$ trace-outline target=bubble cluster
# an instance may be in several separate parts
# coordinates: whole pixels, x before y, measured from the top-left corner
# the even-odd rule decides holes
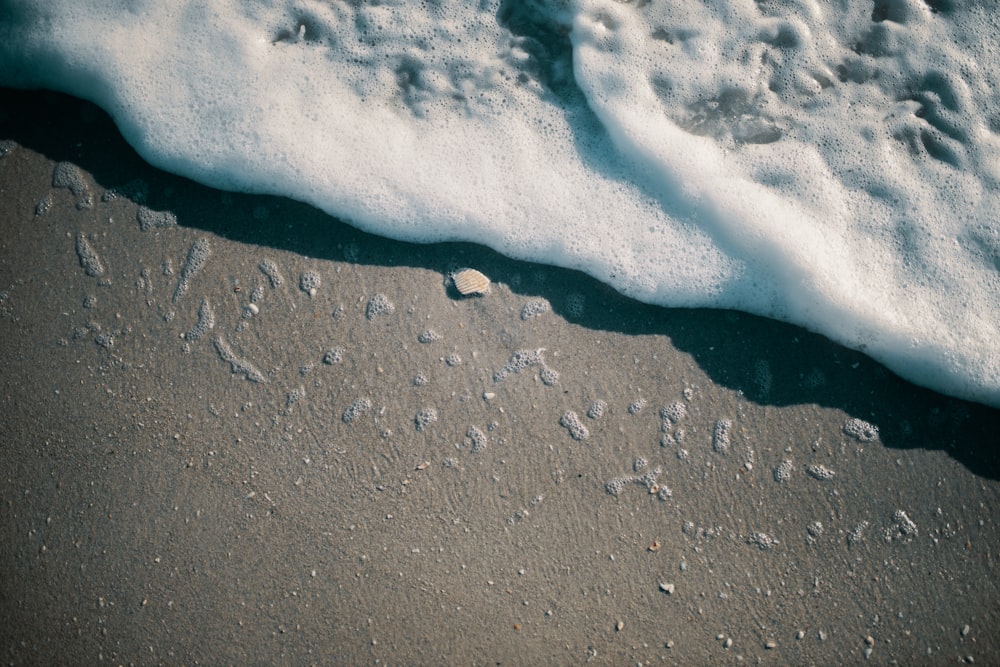
[[[484,450],[487,444],[487,437],[477,426],[470,426],[467,431],[465,438],[467,446],[470,446],[470,450],[472,454],[478,454]]]
[[[588,417],[595,420],[601,418],[606,413],[608,405],[605,401],[598,399],[593,402],[588,408],[586,413]]]
[[[371,408],[371,401],[367,398],[359,398],[354,401],[346,408],[342,414],[342,421],[348,424],[352,423]]]
[[[301,273],[299,279],[299,286],[301,290],[305,292],[311,297],[315,295],[321,285],[321,277],[316,271],[306,271]]]
[[[51,194],[47,194],[36,203],[34,213],[37,217],[43,215],[49,211],[53,205],[54,201]]]
[[[123,185],[110,188],[103,193],[101,198],[102,202],[111,202],[123,197],[135,203],[140,204],[145,203],[148,197],[149,189],[148,183],[142,179],[136,178]]]
[[[265,376],[249,362],[236,356],[226,341],[220,337],[214,338],[214,346],[220,358],[224,361],[230,364],[232,374],[242,375],[248,380],[255,383],[261,383],[265,382]]]
[[[558,384],[559,380],[559,373],[553,369],[543,365],[539,372],[539,378],[546,386],[553,386]]]
[[[635,482],[643,486],[652,494],[656,494],[660,489],[657,479],[662,472],[661,467],[656,467],[635,478]]]
[[[104,272],[104,268],[97,254],[86,238],[83,233],[78,233],[76,237],[76,250],[80,264],[88,276],[95,277],[101,276]]]
[[[808,475],[820,481],[825,481],[833,478],[836,475],[834,471],[822,465],[816,464],[809,464],[805,466],[805,470]]]
[[[605,489],[607,493],[616,497],[620,495],[625,486],[633,481],[633,477],[618,477],[610,480],[605,484]]]
[[[521,310],[520,316],[522,320],[527,320],[548,312],[551,310],[550,304],[546,301],[542,299],[534,299],[524,304]]]
[[[683,442],[685,434],[685,430],[677,429],[679,430],[666,432],[661,436],[660,443],[660,447],[674,447],[678,446]],[[684,456],[686,456],[686,452],[684,450],[680,450],[677,455],[682,458],[681,452],[684,452]]]
[[[659,413],[662,424],[661,430],[666,431],[670,426],[678,424],[687,414],[687,408],[684,402],[680,401],[676,401],[661,408]]]
[[[783,482],[790,478],[793,468],[793,462],[790,460],[784,460],[779,465],[774,468],[773,475],[776,482]]]
[[[416,413],[414,420],[417,431],[421,431],[427,428],[432,424],[438,421],[438,414],[436,409],[432,407],[425,407]]]
[[[66,161],[57,163],[54,169],[52,181],[52,187],[69,189],[73,195],[79,197],[87,194],[88,188],[86,180],[81,169],[72,163]]]
[[[280,286],[285,281],[276,263],[272,260],[268,259],[264,259],[259,263],[258,268],[268,279],[272,289]]]
[[[908,539],[914,537],[917,533],[917,526],[907,515],[905,511],[898,509],[893,515],[892,520],[892,524],[886,528],[884,535],[885,541],[890,542],[895,539]]]
[[[604,489],[611,495],[618,496],[627,484],[635,484],[644,487],[650,495],[655,495],[658,500],[664,501],[672,497],[672,491],[667,487],[658,484],[658,478],[662,473],[662,469],[658,466],[641,474],[620,476],[607,481]],[[637,473],[646,468],[648,464],[646,460],[640,457],[633,462],[633,469]]]
[[[817,538],[824,533],[824,525],[819,521],[814,521],[807,526],[807,531],[808,535],[812,538]]]
[[[867,422],[857,418],[851,418],[846,421],[843,428],[845,434],[862,442],[871,442],[877,439],[879,435],[879,431],[877,427]]]
[[[765,360],[760,360],[755,364],[754,373],[754,382],[762,396],[768,396],[771,391],[773,383],[773,375],[769,363]]]
[[[370,297],[366,305],[365,312],[366,318],[370,321],[379,316],[391,314],[395,311],[395,306],[384,294],[378,293]]]
[[[137,211],[136,216],[139,226],[142,231],[149,231],[154,229],[167,228],[173,227],[177,225],[177,218],[172,212],[164,211],[155,211],[145,206],[140,206]]]
[[[444,361],[449,367],[453,367],[458,366],[462,364],[462,359],[459,355],[455,353],[451,353],[445,357]]]
[[[419,372],[414,375],[412,382],[415,387],[421,387],[427,385],[429,381],[428,377],[422,372]]]
[[[641,398],[637,399],[630,404],[627,409],[628,414],[633,415],[640,413],[645,407],[649,402],[645,399]]]
[[[94,342],[100,347],[109,350],[114,346],[114,337],[113,333],[109,332],[107,333],[101,333],[94,337]]]
[[[567,411],[560,419],[560,425],[567,429],[571,437],[575,440],[581,441],[589,438],[589,431],[580,420],[576,413],[572,411]]]
[[[207,298],[203,298],[199,307],[196,324],[184,335],[185,340],[192,342],[201,338],[214,328],[215,324],[215,317],[214,312]]]
[[[430,329],[428,329],[420,333],[417,338],[418,342],[425,344],[433,343],[442,339],[442,336],[435,331]]]
[[[772,537],[762,532],[752,532],[746,539],[747,544],[755,546],[762,550],[770,550],[774,545],[778,544],[778,541]]]
[[[185,294],[188,289],[190,281],[204,266],[210,254],[210,247],[206,238],[200,238],[193,242],[189,249],[185,262],[182,268],[179,280],[173,295],[173,301],[176,302]]]
[[[540,348],[535,350],[523,349],[515,351],[506,364],[494,374],[494,383],[500,383],[511,374],[520,373],[523,369],[543,363],[542,358],[542,352],[545,350]]]
[[[515,352],[504,366],[494,374],[494,382],[499,383],[505,380],[509,375],[519,373],[527,367],[540,366],[539,375],[542,382],[548,386],[558,385],[559,373],[545,364],[543,356],[544,348],[534,350],[522,349]]]
[[[846,538],[849,546],[852,546],[860,542],[864,539],[864,531],[868,528],[869,524],[868,520],[863,520],[856,525],[848,534]]]
[[[345,351],[344,348],[337,347],[339,348],[331,348],[324,353],[322,360],[324,364],[329,365],[338,364],[342,362]]]
[[[579,293],[570,293],[566,299],[566,313],[572,317],[578,318],[583,315],[585,308],[585,297]]]
[[[291,408],[296,403],[305,398],[305,389],[301,386],[289,392],[286,397],[286,408]]]
[[[730,433],[732,425],[732,421],[728,419],[721,419],[716,422],[714,429],[712,444],[714,451],[724,454],[728,451],[730,444]]]

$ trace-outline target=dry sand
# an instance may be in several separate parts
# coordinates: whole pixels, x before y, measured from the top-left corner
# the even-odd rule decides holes
[[[156,171],[133,154],[101,111],[57,94],[1,92],[0,103],[0,276],[0,442],[3,446],[0,647],[8,664],[729,664],[939,664],[1000,662],[998,412],[907,385],[870,359],[797,328],[731,312],[659,309],[628,301],[578,273],[512,261],[470,244],[414,246],[366,235],[304,205],[279,198],[223,193]],[[462,299],[447,283],[448,272],[470,265],[495,281],[490,295]],[[854,418],[878,427],[878,437],[844,427]],[[391,312],[367,312],[376,294],[392,304]],[[596,400],[606,403],[601,417],[586,414]]]

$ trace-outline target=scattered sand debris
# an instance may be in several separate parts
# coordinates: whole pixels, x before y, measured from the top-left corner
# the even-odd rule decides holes
[[[482,273],[474,269],[466,268],[455,273],[452,278],[454,284],[459,293],[464,296],[489,294],[490,288],[490,279]]]

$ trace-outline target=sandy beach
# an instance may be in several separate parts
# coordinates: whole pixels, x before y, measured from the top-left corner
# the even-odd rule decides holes
[[[1000,412],[912,386],[864,356],[802,329],[736,312],[661,309],[631,301],[578,272],[519,262],[470,244],[411,245],[368,235],[303,204],[280,198],[217,191],[159,171],[140,160],[97,107],[61,95],[1,90],[0,99],[0,437],[6,464],[0,488],[0,648],[8,665],[655,664],[995,664],[1000,662],[1000,524]],[[468,266],[492,279],[489,294],[462,297],[449,277]]]

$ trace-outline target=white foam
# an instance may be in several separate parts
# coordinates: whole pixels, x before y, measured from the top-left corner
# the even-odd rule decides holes
[[[920,0],[817,2],[798,0],[621,3],[608,0],[495,2],[363,3],[274,0],[270,2],[59,0],[42,3],[8,0],[0,22],[0,84],[51,88],[93,100],[111,112],[127,140],[153,164],[218,187],[280,194],[307,201],[366,230],[416,242],[461,239],[483,243],[511,256],[581,269],[638,299],[665,305],[734,307],[800,324],[871,355],[905,377],[943,392],[1000,406],[1000,229],[1000,133],[998,30],[987,9]]]

